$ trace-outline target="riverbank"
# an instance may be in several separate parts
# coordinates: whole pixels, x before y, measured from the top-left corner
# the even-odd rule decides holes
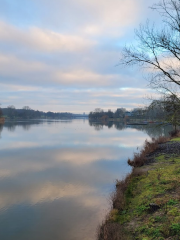
[[[180,138],[167,139],[162,137],[156,140],[153,139],[150,143],[146,141],[144,147],[139,153],[135,154],[133,160],[128,159],[128,162],[133,168],[131,173],[123,180],[116,183],[116,190],[112,196],[112,209],[105,221],[99,229],[98,234],[98,240],[136,240],[166,239],[170,240],[180,239],[180,159]]]
[[[5,118],[0,118],[0,124],[4,124],[5,120]]]

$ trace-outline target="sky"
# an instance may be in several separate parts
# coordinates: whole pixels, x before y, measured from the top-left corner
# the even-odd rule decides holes
[[[28,106],[35,110],[61,112],[88,113],[96,108],[110,109],[114,111],[118,108],[123,107],[130,109],[142,106],[145,102],[145,97],[152,92],[147,88],[148,83],[145,79],[144,74],[140,69],[119,66],[119,61],[121,54],[121,50],[125,44],[130,44],[135,42],[134,31],[140,24],[145,22],[147,18],[156,22],[159,16],[149,8],[154,1],[134,0],[35,0],[0,0],[0,99],[1,107],[6,107],[13,104],[16,108]]]

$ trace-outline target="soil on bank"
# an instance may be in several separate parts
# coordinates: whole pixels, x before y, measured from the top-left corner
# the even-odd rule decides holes
[[[112,198],[112,209],[104,223],[101,226],[98,231],[98,240],[126,240],[130,239],[135,240],[146,240],[157,239],[161,240],[165,239],[170,240],[180,239],[180,138],[176,138],[164,143],[158,143],[155,150],[146,156],[146,160],[141,167],[133,167],[132,173],[127,176],[124,180],[117,182],[116,186],[116,190]],[[135,164],[135,162],[131,161],[131,165]]]

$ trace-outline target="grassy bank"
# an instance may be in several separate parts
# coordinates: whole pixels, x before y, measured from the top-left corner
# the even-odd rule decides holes
[[[137,239],[142,240],[161,239],[180,239],[180,138],[168,139],[162,137],[156,140],[154,139],[150,142],[145,142],[144,148],[139,153],[134,155],[134,159],[127,161],[133,167],[132,171],[125,179],[117,182],[115,191],[112,197],[112,209],[105,221],[99,229],[98,234],[98,240],[120,240]]]

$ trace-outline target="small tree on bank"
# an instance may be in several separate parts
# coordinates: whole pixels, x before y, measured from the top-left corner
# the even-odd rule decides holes
[[[174,94],[173,94],[165,97],[162,102],[164,108],[165,116],[165,120],[170,123],[174,126],[174,130],[177,131],[177,128],[180,124],[180,99]]]
[[[176,95],[169,95],[165,96],[159,100],[154,100],[150,105],[147,110],[147,116],[148,114],[149,118],[154,119],[161,121],[165,121],[165,123],[169,123],[173,125],[174,126],[174,130],[177,131],[177,128],[180,124],[180,102],[179,98],[176,97]]]

